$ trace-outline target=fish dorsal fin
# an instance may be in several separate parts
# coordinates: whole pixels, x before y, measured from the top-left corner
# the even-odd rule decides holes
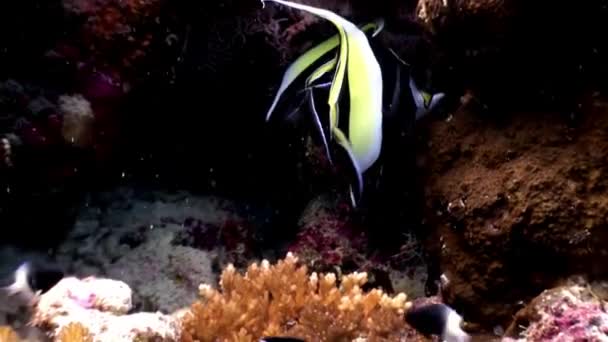
[[[423,90],[420,90],[416,84],[412,76],[410,75],[409,83],[409,87],[416,107],[416,120],[418,120],[425,116],[436,107],[439,102],[444,98],[445,94],[440,92],[441,93],[431,94]]]
[[[276,93],[272,103],[266,114],[266,121],[269,120],[279,101],[282,95],[289,87],[300,75],[314,64],[318,60],[329,52],[335,49],[340,44],[341,40],[342,30],[340,33],[329,38],[304,53],[293,62],[284,73],[281,83]],[[384,19],[379,19],[362,26],[361,30],[366,32],[373,29],[372,36],[376,36],[384,27]],[[295,4],[286,1],[262,0],[263,5],[267,1],[272,1],[286,5],[291,7]],[[315,9],[314,7],[299,5],[297,8],[305,10]],[[315,10],[333,13],[326,10],[317,9]]]

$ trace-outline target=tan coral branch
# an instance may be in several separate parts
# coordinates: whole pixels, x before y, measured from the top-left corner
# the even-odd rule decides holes
[[[392,297],[377,289],[365,293],[361,288],[367,281],[367,273],[355,273],[343,276],[339,282],[334,274],[309,274],[306,266],[298,266],[297,258],[289,252],[286,258],[271,266],[267,260],[259,264],[252,264],[242,276],[230,265],[221,274],[220,290],[205,284],[200,287],[200,300],[194,303],[184,319],[183,341],[253,341],[265,336],[277,335],[298,337],[313,341],[332,341],[362,337],[377,341],[399,341],[407,329],[402,319],[407,297],[402,293]]]

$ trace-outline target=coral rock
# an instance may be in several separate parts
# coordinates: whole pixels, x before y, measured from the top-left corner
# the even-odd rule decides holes
[[[505,339],[511,341],[520,336],[524,336],[518,341],[603,341],[608,340],[608,314],[605,310],[604,304],[591,289],[590,283],[582,285],[567,285],[545,291],[519,312],[506,333],[512,336]],[[522,326],[527,327],[517,335],[516,333]]]
[[[509,0],[420,0],[417,5],[416,14],[419,20],[426,24],[431,31],[441,30],[441,26],[437,27],[433,25],[445,25],[447,20],[455,20],[455,18],[474,18],[485,17],[490,24],[489,18],[496,20],[507,16],[511,11],[509,10],[512,5],[513,1]]]
[[[178,341],[180,332],[180,326],[178,321],[173,317],[156,313],[145,313],[125,314],[131,307],[131,290],[125,283],[109,279],[91,278],[81,280],[76,278],[65,278],[41,297],[34,313],[32,321],[34,325],[50,331],[50,335],[59,337],[63,334],[84,334],[84,328],[91,334],[93,341],[132,341],[138,338],[147,338],[162,341]],[[81,326],[81,332],[69,324],[77,324]]]

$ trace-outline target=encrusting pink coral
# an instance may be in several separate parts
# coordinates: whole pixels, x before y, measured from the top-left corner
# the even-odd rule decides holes
[[[132,307],[132,291],[124,282],[108,279],[92,277],[81,279],[73,277],[63,278],[56,286],[41,296],[32,318],[32,325],[41,328],[58,341],[74,342],[79,341],[90,341],[87,336],[96,341],[124,342],[157,340],[164,341],[178,341],[181,328],[177,318],[159,313],[143,312],[128,314]]]
[[[593,291],[590,286],[573,285],[560,287],[545,291],[531,302],[527,307],[518,312],[512,324],[507,330],[507,335],[513,337],[525,336],[520,341],[603,341],[608,339],[608,315],[605,311],[603,302]],[[524,331],[519,332],[520,326],[528,326]],[[508,338],[504,341],[514,341],[514,338]]]

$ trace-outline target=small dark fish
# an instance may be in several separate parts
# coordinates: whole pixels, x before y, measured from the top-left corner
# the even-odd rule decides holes
[[[258,342],[306,342],[305,340],[297,338],[291,337],[264,337]]]
[[[463,342],[470,341],[470,336],[461,328],[462,318],[458,313],[448,306],[444,304],[430,304],[408,310],[405,315],[405,319],[407,323],[419,332],[426,336],[435,335],[440,336],[442,341],[449,342]]]
[[[21,264],[10,276],[7,282],[8,285],[0,288],[6,292],[8,296],[18,296],[29,304],[30,304],[36,299],[38,295],[45,293],[58,283],[65,276],[65,272],[57,265],[49,262],[35,261],[26,261]]]

